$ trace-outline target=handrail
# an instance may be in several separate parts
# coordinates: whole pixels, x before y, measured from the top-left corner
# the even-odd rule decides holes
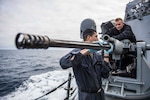
[[[72,83],[68,81],[72,81],[71,80],[73,77],[70,72],[69,75],[68,79],[58,86],[47,93],[33,100],[38,100],[43,97],[55,91],[66,83],[68,82],[68,84]],[[66,100],[70,99],[69,98],[68,95],[69,97],[70,91],[71,90],[67,91],[67,98],[66,96],[67,99]],[[69,86],[68,89],[70,89],[70,85],[67,86]]]
[[[68,81],[68,85],[66,91],[67,89],[67,97],[63,100],[69,100],[70,94],[70,93],[71,87],[70,89],[71,81],[72,78],[70,77],[72,76],[70,72],[69,74]]]

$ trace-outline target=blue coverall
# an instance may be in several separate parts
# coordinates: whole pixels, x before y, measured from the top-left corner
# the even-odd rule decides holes
[[[109,74],[109,72],[111,69],[110,64],[104,61],[101,55],[97,53],[93,53],[93,57],[92,59],[90,55],[84,55],[79,52],[82,49],[74,49],[69,53],[64,56],[60,59],[60,64],[63,69],[66,69],[72,67],[73,69],[74,74],[76,79],[76,82],[78,87],[79,93],[78,98],[79,96],[79,100],[104,100],[104,92],[101,86],[102,84],[101,78],[108,78]],[[73,55],[74,55],[74,60],[70,60]]]
[[[136,38],[133,32],[132,31],[131,27],[129,25],[125,24],[124,24],[123,28],[120,30],[118,30],[114,27],[109,30],[106,34],[107,34],[112,37],[121,41],[121,40],[128,39],[132,42],[136,43],[134,42],[136,42]]]

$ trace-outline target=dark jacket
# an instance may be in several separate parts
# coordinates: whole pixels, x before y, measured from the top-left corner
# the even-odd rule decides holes
[[[63,69],[66,69],[72,67],[73,69],[74,74],[76,79],[76,82],[78,86],[79,91],[79,100],[104,100],[100,98],[104,98],[104,92],[102,95],[98,94],[94,94],[86,93],[82,92],[82,90],[96,90],[100,89],[102,84],[101,79],[101,77],[106,78],[108,78],[109,74],[110,68],[109,64],[105,62],[101,56],[97,53],[93,53],[93,60],[90,55],[82,55],[79,51],[82,49],[75,49],[60,59],[60,64]],[[75,56],[74,60],[70,60],[73,55],[75,55]],[[103,93],[103,90],[102,91]],[[95,99],[96,98],[98,99]]]
[[[134,33],[132,31],[131,27],[129,25],[125,24],[124,24],[123,28],[119,31],[114,27],[107,32],[106,34],[107,34],[112,37],[121,41],[121,40],[128,39],[132,42],[136,43],[136,39]]]

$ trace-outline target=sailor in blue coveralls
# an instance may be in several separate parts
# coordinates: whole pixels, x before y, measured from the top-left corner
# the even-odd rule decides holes
[[[116,26],[110,29],[109,30],[106,34],[109,35],[109,36],[119,40],[120,41],[127,39],[131,41],[132,43],[136,43],[136,38],[132,30],[131,26],[128,25],[124,23],[124,21],[120,18],[116,18],[114,24]],[[119,69],[118,72],[119,74],[119,70],[121,73],[121,69],[122,70],[126,70],[126,66],[127,66],[132,63],[134,62],[132,56],[131,57],[127,55],[131,55],[131,54],[136,57],[136,52],[127,52],[125,55],[125,57],[122,57],[121,66],[119,67],[120,71]]]
[[[109,63],[109,59],[108,57],[110,52],[112,52],[112,48],[106,51],[105,52],[104,57],[106,56],[106,58],[104,58],[100,54],[95,51],[97,50],[87,49],[82,49],[76,48],[64,56],[60,59],[60,64],[63,69],[71,68],[72,66],[75,77],[79,92],[78,91],[78,96],[79,100],[105,100],[104,96],[104,92],[102,88],[102,83],[101,78],[108,78],[111,68]],[[96,26],[95,22],[91,19],[86,19],[82,21],[81,26],[81,37],[84,41],[89,42],[98,41],[98,36],[96,32]]]

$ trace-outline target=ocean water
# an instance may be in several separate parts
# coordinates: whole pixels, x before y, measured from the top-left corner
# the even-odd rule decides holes
[[[19,90],[17,89],[23,86],[21,85],[23,85],[29,81],[33,80],[36,81],[41,77],[46,73],[50,76],[51,72],[57,71],[61,71],[63,73],[61,68],[59,64],[59,58],[71,50],[68,50],[46,50],[32,50],[28,49],[30,50],[0,50],[0,97],[3,97],[15,92]],[[55,77],[52,79],[59,80],[60,80],[61,76],[60,77],[56,75],[58,78],[55,79]],[[65,77],[67,76],[66,74]],[[63,79],[62,81],[64,81]],[[27,85],[29,85],[28,83]],[[36,77],[38,78],[35,78]]]

